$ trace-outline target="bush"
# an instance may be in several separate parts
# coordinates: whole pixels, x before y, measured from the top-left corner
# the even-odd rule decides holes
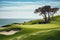
[[[4,27],[8,27],[12,25],[3,25],[5,26],[1,26]]]

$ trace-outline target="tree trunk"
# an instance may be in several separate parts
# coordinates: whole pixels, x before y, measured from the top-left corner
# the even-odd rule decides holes
[[[50,21],[50,16],[48,12],[48,21]]]
[[[46,14],[44,14],[45,18],[44,16],[45,22],[47,22],[47,18]]]

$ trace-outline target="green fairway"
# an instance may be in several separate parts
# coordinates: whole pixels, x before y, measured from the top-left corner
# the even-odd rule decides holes
[[[11,30],[13,28],[21,28],[21,30],[18,30],[20,31],[12,35],[6,35],[0,34],[0,40],[60,40],[60,24],[59,26],[60,22],[60,20],[59,22],[60,18],[59,20],[60,16],[54,18],[58,18],[54,21],[51,21],[51,23],[45,24],[32,24],[32,22],[37,22],[37,20],[33,21],[32,20],[31,24],[32,25],[28,24],[27,23],[30,23],[30,22],[27,22],[26,24],[27,25],[23,24],[25,25],[15,24],[10,24],[12,25],[7,27],[1,28],[0,27],[0,31],[7,30]]]
[[[22,28],[33,28],[40,29],[44,29],[55,28],[59,27],[59,25],[53,24],[37,24],[33,25],[21,25]]]

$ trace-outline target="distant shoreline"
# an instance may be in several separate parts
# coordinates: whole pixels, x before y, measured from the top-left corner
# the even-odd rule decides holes
[[[11,24],[16,23],[23,23],[34,19],[0,19],[0,26],[2,26]]]

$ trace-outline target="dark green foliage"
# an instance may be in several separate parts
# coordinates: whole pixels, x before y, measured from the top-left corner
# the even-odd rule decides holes
[[[40,24],[38,23],[44,20],[42,19],[36,19],[38,20],[34,20],[23,23],[25,25],[29,25],[36,24]]]
[[[12,25],[3,25],[5,26],[1,26],[4,27],[8,27]]]
[[[23,28],[13,28],[10,30],[18,31],[22,29]]]
[[[18,31],[23,29],[22,28],[14,27],[16,28],[12,27],[7,27],[9,28],[1,29],[0,28],[0,32],[4,31],[8,32],[12,30],[14,31]]]

